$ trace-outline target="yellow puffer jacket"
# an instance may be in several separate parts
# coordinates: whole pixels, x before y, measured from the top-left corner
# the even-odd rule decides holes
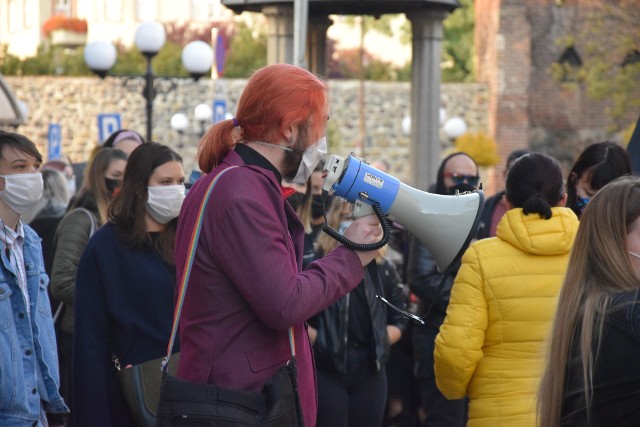
[[[448,399],[470,398],[468,426],[534,426],[536,422],[536,395],[544,363],[544,343],[548,337],[570,252],[578,226],[578,219],[570,209],[555,207],[549,220],[542,219],[536,214],[524,215],[521,208],[511,209],[503,217],[498,226],[496,237],[478,241],[471,245],[462,258],[462,264],[453,286],[445,320],[436,339],[435,355],[435,371],[438,388]]]

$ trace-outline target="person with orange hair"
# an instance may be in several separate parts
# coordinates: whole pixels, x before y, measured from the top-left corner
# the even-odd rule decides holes
[[[205,383],[236,390],[257,391],[292,357],[288,331],[292,327],[297,364],[299,401],[305,425],[312,426],[316,423],[316,384],[312,354],[305,321],[342,297],[358,285],[363,278],[363,267],[376,258],[377,251],[357,252],[342,245],[302,270],[304,227],[292,206],[286,200],[287,190],[281,186],[281,181],[305,183],[326,150],[326,123],[328,119],[328,90],[325,82],[302,68],[286,64],[275,64],[258,69],[250,78],[239,100],[236,117],[216,123],[207,131],[201,142],[198,157],[199,167],[206,175],[196,181],[186,196],[179,219],[174,254],[180,284],[193,230],[201,220],[201,232],[196,248],[179,325],[181,352],[177,377],[194,383]],[[370,216],[355,220],[344,233],[348,239],[361,243],[375,243],[381,238],[382,230],[377,218]],[[199,213],[209,185],[222,171],[227,171],[216,181],[201,218]]]

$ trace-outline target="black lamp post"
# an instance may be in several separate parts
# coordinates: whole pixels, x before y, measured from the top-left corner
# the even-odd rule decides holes
[[[148,142],[152,140],[153,103],[156,93],[154,83],[156,79],[165,77],[154,75],[151,59],[160,51],[165,42],[166,38],[164,27],[159,22],[145,22],[138,27],[135,34],[135,44],[144,56],[147,62],[146,71],[142,76],[128,75],[118,75],[119,77],[134,78],[144,78],[143,95],[146,101],[146,136]],[[201,41],[193,41],[186,45],[182,52],[182,63],[190,73],[193,79],[197,80],[209,70],[213,63],[213,51],[209,45]],[[115,63],[116,57],[116,50],[112,43],[103,41],[95,41],[86,46],[84,56],[85,61],[91,70],[102,78],[106,76]]]

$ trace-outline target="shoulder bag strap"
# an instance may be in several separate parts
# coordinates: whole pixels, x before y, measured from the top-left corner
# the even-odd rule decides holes
[[[178,296],[174,313],[172,330],[169,342],[167,348],[167,353],[163,360],[161,367],[164,376],[167,372],[167,367],[171,357],[171,352],[176,338],[178,324],[182,309],[193,262],[195,257],[195,253],[203,221],[205,209],[214,187],[221,176],[226,172],[238,166],[232,166],[221,171],[211,182],[201,202],[195,225],[192,234],[183,271],[182,278],[178,288]],[[295,345],[294,341],[293,328],[289,328],[290,345],[292,356],[295,357]]]
[[[87,209],[86,208],[78,207],[80,208],[75,208],[74,211],[81,211],[88,215],[90,219],[91,223],[90,233],[89,236],[93,235],[96,229],[96,223],[94,215]]]

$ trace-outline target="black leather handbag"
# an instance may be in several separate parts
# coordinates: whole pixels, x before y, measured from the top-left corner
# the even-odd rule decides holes
[[[163,375],[157,412],[157,427],[196,426],[200,427],[227,426],[282,426],[303,427],[304,423],[298,397],[296,361],[293,328],[289,328],[289,339],[291,350],[291,358],[264,386],[261,392],[255,392],[227,389],[211,384],[197,384],[182,380],[168,374],[167,370],[182,308],[201,227],[204,210],[213,188],[220,176],[234,167],[230,167],[219,173],[211,182],[204,197],[190,244],[189,257],[186,261],[178,293],[178,298],[175,310],[172,332],[168,346],[167,354],[163,361],[162,368]]]
[[[159,399],[161,386],[162,374],[161,368],[164,357],[160,357],[137,365],[121,367],[117,359],[114,360],[124,399],[137,426],[142,427],[152,427],[156,425],[157,407]],[[174,353],[168,368],[169,374],[175,375],[179,358],[179,353]]]

